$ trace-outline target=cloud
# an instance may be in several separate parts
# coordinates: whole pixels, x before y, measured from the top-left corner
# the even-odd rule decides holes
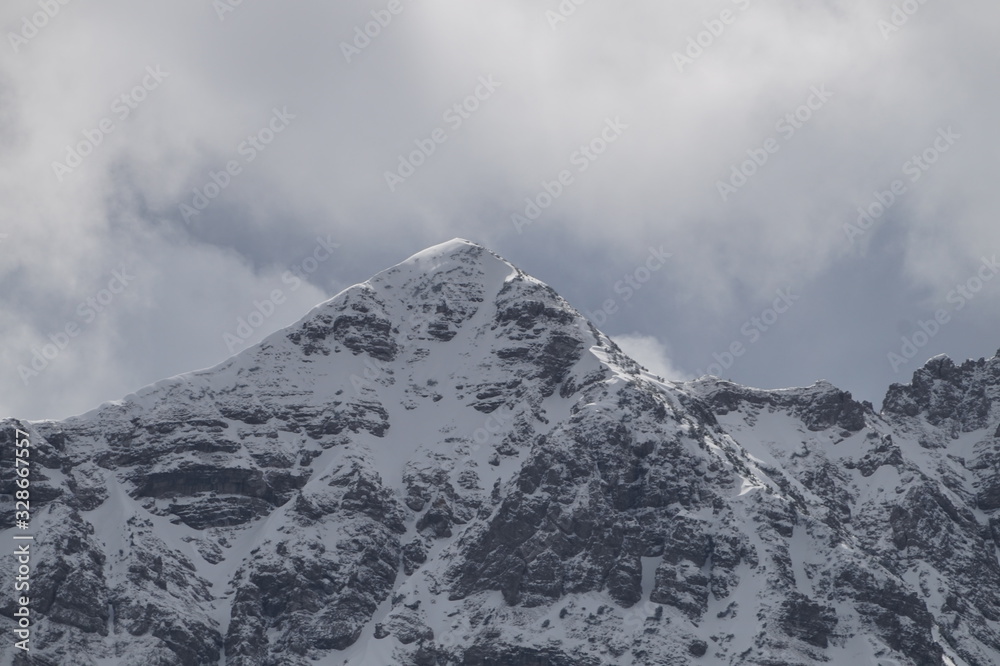
[[[348,62],[344,48],[386,3],[242,3],[220,18],[212,4],[194,0],[155,4],[102,0],[68,4],[15,51],[11,39],[39,9],[36,1],[20,0],[0,5],[7,52],[0,62],[0,233],[6,234],[0,264],[0,353],[8,360],[0,379],[0,413],[59,414],[77,406],[225,357],[219,341],[234,319],[325,234],[332,234],[345,250],[313,274],[298,297],[321,299],[429,245],[458,235],[484,243],[543,279],[582,309],[596,310],[650,246],[664,246],[675,256],[623,309],[615,326],[668,337],[675,352],[696,368],[738,336],[740,323],[765,307],[776,289],[796,284],[813,297],[853,302],[843,315],[873,322],[922,317],[1000,243],[992,210],[1000,96],[990,78],[1000,65],[990,26],[1000,20],[1000,5],[983,0],[923,4],[898,30],[883,34],[893,3],[751,1],[584,3],[558,24],[529,0],[408,3]],[[15,361],[48,338],[123,262],[151,268],[135,301],[87,334],[100,336],[101,391],[85,362],[55,390],[21,384]],[[832,377],[845,367],[823,351],[842,347],[841,320],[807,337],[791,317],[780,325],[803,341],[794,363],[775,362],[789,347],[759,345],[735,372],[756,383],[811,382],[810,372]],[[862,239],[852,244],[843,227],[897,179],[906,179],[907,191]],[[138,331],[177,331],[185,343],[157,350],[155,363],[112,352]],[[903,168],[949,126],[962,137],[913,182]],[[882,366],[891,335],[853,341],[847,354],[867,354],[863,372]],[[511,219],[532,201],[548,203],[520,234]],[[385,180],[402,160],[422,162],[393,192]],[[215,194],[198,216],[185,221],[180,205],[195,202],[196,192]],[[275,108],[296,116],[281,133],[267,133]],[[628,125],[613,143],[599,141],[608,122]],[[486,99],[474,98],[484,76],[500,83]],[[68,174],[52,165],[69,163],[71,151],[88,152]],[[825,86],[833,96],[808,108],[814,90]],[[981,338],[961,349],[996,349],[998,342]],[[843,376],[846,381],[882,382],[890,375]],[[439,129],[432,153],[410,159]],[[726,8],[736,18],[721,30],[715,22]],[[858,294],[856,275],[879,286]],[[167,73],[153,88],[148,66]],[[220,187],[230,162],[240,171]],[[886,299],[910,310],[889,314]],[[722,201],[719,182],[736,187]],[[992,295],[974,304],[988,312]]]
[[[667,380],[682,381],[693,379],[693,377],[676,367],[670,357],[668,348],[655,337],[638,333],[618,335],[611,336],[613,340],[625,353],[654,374],[658,375]]]

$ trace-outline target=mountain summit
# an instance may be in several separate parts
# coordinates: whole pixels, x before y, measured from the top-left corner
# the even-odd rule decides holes
[[[709,377],[686,383],[665,382],[645,371],[550,288],[479,245],[458,238],[424,251],[319,305],[298,322],[213,368],[167,379],[83,415],[57,422],[5,420],[0,431],[4,452],[15,449],[15,428],[30,436],[31,468],[31,664],[87,666],[304,666],[308,664],[438,666],[768,665],[833,663],[979,666],[1000,663],[1000,410],[1000,357],[957,365],[939,356],[915,373],[911,384],[891,386],[881,415],[826,382],[796,389],[756,390]],[[0,663],[25,656],[8,641],[0,650]],[[0,517],[6,539],[17,531],[10,510]],[[15,602],[9,594],[2,603],[11,633]],[[0,492],[15,493],[14,477],[7,466]],[[14,567],[7,566],[3,585],[13,590]]]

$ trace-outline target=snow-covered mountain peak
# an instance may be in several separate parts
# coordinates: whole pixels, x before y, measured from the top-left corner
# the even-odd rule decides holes
[[[458,237],[427,248],[413,255],[388,271],[407,266],[416,266],[421,271],[434,270],[440,265],[452,262],[474,263],[486,260],[498,261],[513,269],[513,266],[480,244]]]
[[[456,238],[449,241],[433,246],[415,254],[400,263],[377,274],[365,284],[375,287],[399,288],[416,281],[428,286],[452,280],[457,274],[466,278],[474,277],[485,284],[492,283],[499,276],[506,278],[518,273],[518,269],[495,253],[480,245],[464,239]]]
[[[32,580],[36,633],[34,664],[88,666],[309,666],[648,666],[665,663],[722,666],[833,663],[979,666],[1000,661],[1000,456],[994,434],[1000,358],[955,365],[946,358],[932,359],[907,386],[893,385],[881,415],[825,381],[801,388],[764,390],[707,377],[689,383],[659,382],[641,368],[554,291],[480,245],[459,238],[425,250],[320,304],[300,320],[213,368],[171,378],[62,423],[8,421],[0,431],[0,443],[9,448],[14,427],[30,432],[37,567]],[[14,492],[14,476],[0,476],[0,492]],[[13,652],[0,646],[0,664]]]

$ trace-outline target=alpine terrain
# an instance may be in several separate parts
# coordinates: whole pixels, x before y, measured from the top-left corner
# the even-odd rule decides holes
[[[15,495],[14,457],[20,429],[30,440],[30,530],[17,529],[12,501],[0,515],[4,554],[0,663],[58,666],[445,666],[763,665],[986,666],[1000,661],[1000,356],[960,364],[934,357],[905,385],[890,386],[881,413],[824,381],[802,389],[760,390],[709,377],[681,384],[649,374],[550,288],[477,244],[455,240],[430,248],[319,305],[298,322],[212,368],[173,377],[64,421],[1,420],[2,494]],[[15,535],[32,534],[30,591],[15,593]],[[30,597],[30,653],[17,648],[14,616],[20,594]]]

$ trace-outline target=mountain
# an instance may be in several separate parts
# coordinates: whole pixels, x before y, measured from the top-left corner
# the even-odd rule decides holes
[[[986,666],[1000,662],[1000,357],[957,364],[942,356],[932,359],[905,385],[890,386],[881,413],[824,381],[802,389],[760,390],[709,377],[686,383],[665,381],[645,371],[551,289],[478,244],[457,239],[429,249],[322,303],[298,322],[213,368],[170,378],[85,414],[57,422],[8,419],[0,423],[3,459],[11,462],[22,430],[30,440],[30,527],[18,530],[12,509],[0,514],[3,539],[30,534],[30,660],[8,638],[0,648],[0,663],[87,666],[303,666],[307,664],[441,666],[763,665],[822,664]],[[15,637],[14,559],[3,570],[4,636]],[[15,494],[14,464],[4,464],[0,492]]]

